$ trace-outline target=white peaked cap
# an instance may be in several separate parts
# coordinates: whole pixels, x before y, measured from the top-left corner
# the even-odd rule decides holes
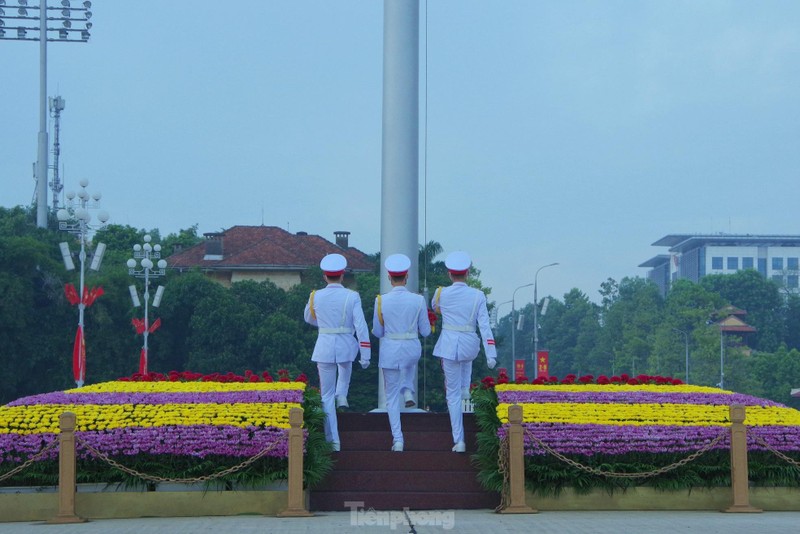
[[[384,263],[388,273],[393,276],[401,276],[407,273],[411,265],[411,261],[405,254],[393,254],[386,259]]]
[[[449,254],[445,260],[445,266],[450,272],[457,273],[467,273],[471,265],[471,260],[468,254],[463,251],[456,251]]]
[[[338,276],[342,274],[347,266],[347,261],[345,257],[340,254],[335,253],[326,255],[320,262],[320,267],[327,276]]]

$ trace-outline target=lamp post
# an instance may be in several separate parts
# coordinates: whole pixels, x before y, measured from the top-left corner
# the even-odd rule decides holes
[[[534,347],[533,358],[535,362],[538,356],[538,315],[537,311],[538,307],[538,275],[541,270],[548,267],[559,265],[558,261],[550,264],[539,267],[535,273],[534,280],[534,304],[533,309],[534,313],[533,317],[534,323],[533,327],[534,329]]]
[[[85,380],[85,358],[84,311],[103,293],[102,286],[88,290],[85,286],[85,264],[87,257],[86,245],[90,231],[104,229],[109,218],[108,212],[100,210],[97,215],[100,225],[91,224],[91,216],[90,209],[99,209],[101,194],[97,192],[90,196],[86,188],[89,182],[85,179],[80,181],[81,189],[76,193],[71,191],[66,194],[67,200],[64,207],[56,212],[60,230],[66,231],[76,236],[80,245],[79,260],[80,268],[79,289],[78,293],[72,284],[66,284],[65,293],[71,304],[78,306],[79,314],[78,328],[73,349],[73,372],[77,386],[81,387]],[[89,269],[99,270],[106,247],[104,243],[97,243]],[[60,247],[66,270],[71,270],[75,268],[68,242],[61,242]]]
[[[722,324],[719,324],[720,332],[720,381],[719,385],[720,389],[724,389],[724,358],[725,354],[724,337],[724,332]]]
[[[493,310],[491,320],[491,324],[492,328],[496,328],[499,323],[499,311],[502,306],[506,304],[512,303],[512,300],[508,300],[500,303],[495,306]],[[514,326],[512,323],[512,329]],[[513,324],[513,317],[512,322]],[[512,364],[513,366],[513,361]]]
[[[682,329],[672,328],[672,330],[681,334],[684,336],[685,346],[685,383],[689,385],[689,340],[688,333]]]
[[[516,292],[520,289],[529,287],[535,284],[530,283],[516,288],[512,294],[512,301],[511,299],[512,308],[511,317],[512,321],[511,325],[512,331],[512,365],[515,365],[516,360],[515,345],[515,332],[517,328],[515,312],[515,298]]]
[[[16,5],[11,6],[4,0],[0,0],[0,40],[39,41],[40,57],[39,131],[38,136],[37,161],[35,167],[37,210],[37,226],[43,228],[47,226],[47,184],[48,156],[47,111],[47,41],[70,42],[87,42],[90,36],[89,30],[93,24],[87,21],[92,17],[90,0],[82,2],[82,7],[71,7],[69,0],[60,0],[60,6],[49,7],[46,0],[39,0],[39,6],[28,6],[28,0],[16,0]],[[73,22],[85,24],[85,28],[73,28]],[[58,23],[62,26],[49,27],[47,23]],[[14,28],[7,26],[7,21],[14,21]],[[36,36],[27,36],[29,32],[39,32]],[[38,26],[26,26],[36,21]],[[83,18],[74,18],[73,15],[82,15]],[[9,33],[13,28],[14,34]],[[72,37],[79,34],[79,38]]]
[[[144,244],[136,244],[133,248],[133,258],[126,260],[130,275],[144,280],[144,318],[140,320],[136,318],[132,321],[137,333],[143,335],[143,344],[140,355],[139,374],[147,374],[148,358],[148,335],[157,330],[161,323],[159,318],[150,325],[149,318],[149,302],[150,296],[149,289],[150,279],[164,276],[166,272],[167,262],[161,258],[161,244],[151,245],[151,235],[143,236]],[[153,307],[159,307],[164,291],[164,286],[159,285],[152,302]],[[135,285],[130,285],[129,289],[134,308],[141,305]],[[157,265],[153,263],[153,259],[158,259]],[[140,268],[137,270],[137,260],[138,258]]]

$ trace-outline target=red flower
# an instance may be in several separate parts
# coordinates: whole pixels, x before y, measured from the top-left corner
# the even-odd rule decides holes
[[[526,376],[522,375],[523,376],[520,376],[515,379],[515,383],[520,384],[524,384],[528,383],[528,379]]]
[[[487,376],[481,380],[482,385],[483,389],[489,389],[494,387],[495,386],[495,382],[494,378],[490,376]]]
[[[308,384],[308,378],[306,374],[304,373],[302,373],[296,377],[296,381]]]
[[[591,375],[584,375],[578,379],[580,383],[584,384],[588,384],[593,382],[595,378]]]
[[[610,381],[609,378],[604,375],[601,375],[597,380],[597,384],[604,385],[611,383],[611,379]]]

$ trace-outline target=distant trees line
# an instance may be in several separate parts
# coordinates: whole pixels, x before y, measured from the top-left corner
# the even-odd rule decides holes
[[[719,381],[719,329],[705,323],[727,302],[748,311],[745,320],[759,330],[744,340],[726,335],[725,387],[790,404],[789,389],[800,386],[800,303],[795,295],[782,295],[775,284],[748,270],[735,275],[706,277],[699,285],[679,281],[664,299],[653,284],[639,278],[606,281],[600,289],[602,303],[596,304],[576,289],[550,302],[546,316],[540,317],[540,346],[550,349],[552,374],[660,374],[684,378],[684,337],[674,329],[687,333],[691,357],[690,382],[712,385]],[[150,371],[190,370],[202,373],[288,370],[292,374],[307,373],[313,386],[318,382],[315,367],[310,358],[317,332],[301,318],[310,291],[323,285],[320,270],[312,269],[299,285],[286,292],[269,282],[242,281],[225,288],[197,271],[180,274],[170,271],[159,283],[166,286],[164,298],[150,319],[161,318],[163,326],[149,338]],[[76,284],[77,274],[65,271],[57,243],[71,240],[66,233],[37,227],[30,208],[0,208],[0,404],[23,396],[74,387],[71,367],[77,312],[65,299],[64,283]],[[127,287],[134,282],[125,265],[133,246],[149,233],[167,254],[179,245],[185,248],[200,242],[196,225],[162,237],[158,231],[111,224],[98,240],[108,245],[100,272],[87,271],[87,287],[103,286],[105,292],[86,312],[87,384],[110,380],[136,373],[142,341],[130,321],[141,316],[141,309],[132,307]],[[425,355],[419,370],[420,403],[434,410],[444,410],[441,369],[431,354],[438,332],[423,343]],[[366,411],[376,407],[378,380],[377,364],[366,370],[354,369],[350,398],[351,409]],[[439,244],[431,241],[420,248],[420,288],[449,284]],[[356,281],[369,324],[372,320],[374,296],[379,292],[378,254],[374,256],[376,272],[357,275]],[[516,357],[528,359],[530,379],[536,373],[532,361],[532,319],[516,335]],[[505,316],[495,330],[502,365],[511,366],[510,316]],[[488,373],[482,354],[474,366],[473,380],[477,382]],[[471,284],[481,288],[480,272],[474,269]],[[520,311],[530,320],[533,310],[531,304]],[[372,356],[377,363],[378,350],[375,342]],[[742,340],[754,351],[747,356]]]

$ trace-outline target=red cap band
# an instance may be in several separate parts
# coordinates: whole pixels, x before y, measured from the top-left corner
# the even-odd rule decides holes
[[[338,277],[344,274],[344,270],[339,270],[341,271],[325,271],[324,274],[329,277]]]
[[[390,276],[395,277],[403,276],[407,274],[408,273],[407,269],[406,271],[387,271]]]
[[[454,275],[459,276],[467,275],[468,273],[468,269],[466,270],[449,270],[450,273]]]

